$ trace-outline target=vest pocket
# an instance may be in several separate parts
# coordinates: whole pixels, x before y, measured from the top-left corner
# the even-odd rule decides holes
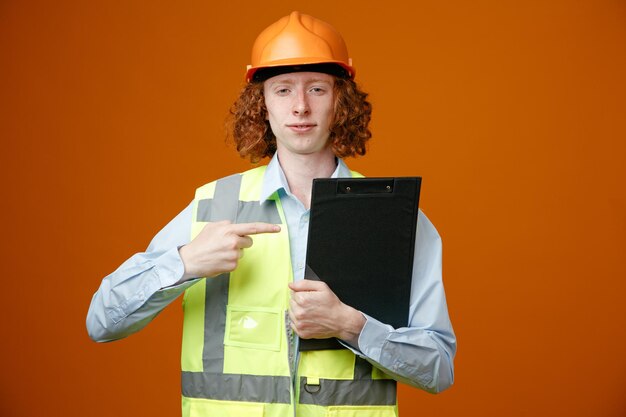
[[[235,416],[256,417],[264,417],[264,404],[208,400],[195,399],[190,400],[188,417],[231,417]]]
[[[280,351],[281,334],[283,322],[283,314],[282,310],[269,308],[241,306],[233,306],[229,305],[227,308],[225,338],[224,343],[229,346],[246,347],[276,351]]]
[[[326,417],[397,417],[396,408],[395,406],[331,406],[327,408]]]

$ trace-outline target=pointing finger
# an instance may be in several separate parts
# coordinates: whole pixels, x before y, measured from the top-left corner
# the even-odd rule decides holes
[[[236,234],[240,236],[254,235],[258,234],[269,233],[276,233],[281,230],[279,225],[271,224],[269,223],[257,222],[255,223],[251,223],[233,224],[231,227],[231,231]]]

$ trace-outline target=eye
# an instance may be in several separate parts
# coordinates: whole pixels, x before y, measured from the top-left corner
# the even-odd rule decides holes
[[[280,96],[284,96],[288,94],[289,94],[290,90],[288,88],[284,87],[282,88],[277,88],[275,91],[276,94]]]
[[[319,95],[324,93],[326,91],[323,87],[319,87],[315,86],[317,87],[313,87],[309,90],[311,93]]]

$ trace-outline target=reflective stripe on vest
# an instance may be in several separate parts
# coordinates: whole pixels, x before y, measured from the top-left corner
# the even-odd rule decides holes
[[[254,237],[256,253],[248,263],[248,249],[236,271],[200,281],[186,291],[184,300],[185,316],[182,359],[182,395],[187,398],[272,404],[290,404],[292,393],[291,379],[285,346],[284,314],[288,306],[288,293],[286,284],[291,278],[291,271],[288,236],[280,202],[276,195],[262,204],[258,201],[265,167],[258,167],[243,174],[230,176],[198,189],[196,196],[193,231],[194,237],[207,222],[226,220],[236,223],[260,221],[283,225],[281,233],[269,237],[260,235]],[[322,406],[396,406],[396,382],[390,379],[372,378],[372,364],[353,355],[329,353],[325,360],[331,362],[327,369],[339,369],[338,374],[321,375],[316,379],[300,374],[298,403]],[[273,302],[262,304],[245,303],[246,295],[239,297],[240,293],[252,291],[237,283],[251,280],[254,286],[254,274],[261,265],[267,275],[267,266],[277,270],[276,277],[284,275],[281,279],[271,277],[272,282],[277,280],[281,292],[270,290],[268,294],[261,290],[255,293],[255,297],[273,297]],[[264,328],[254,340],[248,340],[245,329]],[[275,336],[264,338],[264,334],[270,334],[275,331],[274,323],[280,323]],[[308,366],[300,369],[316,369],[314,358]],[[250,355],[254,356],[246,365],[240,365]],[[346,366],[350,369],[349,379],[345,378]],[[301,361],[308,361],[308,355],[302,355]],[[268,368],[261,372],[254,368]]]

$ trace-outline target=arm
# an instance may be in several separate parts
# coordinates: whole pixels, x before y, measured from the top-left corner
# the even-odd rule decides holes
[[[159,312],[175,299],[196,281],[182,282],[184,266],[177,248],[189,243],[192,212],[191,203],[155,236],[145,252],[137,253],[127,260],[115,271],[103,279],[100,287],[93,297],[88,311],[86,324],[89,336],[95,341],[104,342],[123,338],[141,329],[157,316]]]
[[[441,241],[437,232],[426,216],[419,214],[412,282],[409,327],[394,329],[342,303],[324,282],[306,280],[290,284],[293,292],[290,307],[290,316],[294,330],[300,337],[307,338],[337,337],[345,342],[348,348],[397,380],[433,393],[443,391],[453,383],[453,360],[456,349],[456,340],[449,320],[441,276]]]
[[[100,287],[93,297],[87,317],[87,327],[89,335],[95,341],[104,342],[122,338],[142,329],[187,288],[197,282],[197,277],[212,277],[235,269],[244,249],[252,246],[253,241],[250,235],[262,233],[275,233],[281,230],[279,226],[265,223],[254,223],[232,224],[227,221],[207,223],[200,233],[190,242],[190,234],[192,215],[192,203],[158,233],[150,244],[146,252],[135,254],[110,275],[104,278]]]
[[[441,272],[442,249],[440,237],[431,222],[420,212],[418,222],[412,283],[409,327],[395,329],[368,316],[358,341],[359,354],[399,381],[435,393],[445,390],[453,383],[453,361],[456,350],[456,339],[449,319]]]

